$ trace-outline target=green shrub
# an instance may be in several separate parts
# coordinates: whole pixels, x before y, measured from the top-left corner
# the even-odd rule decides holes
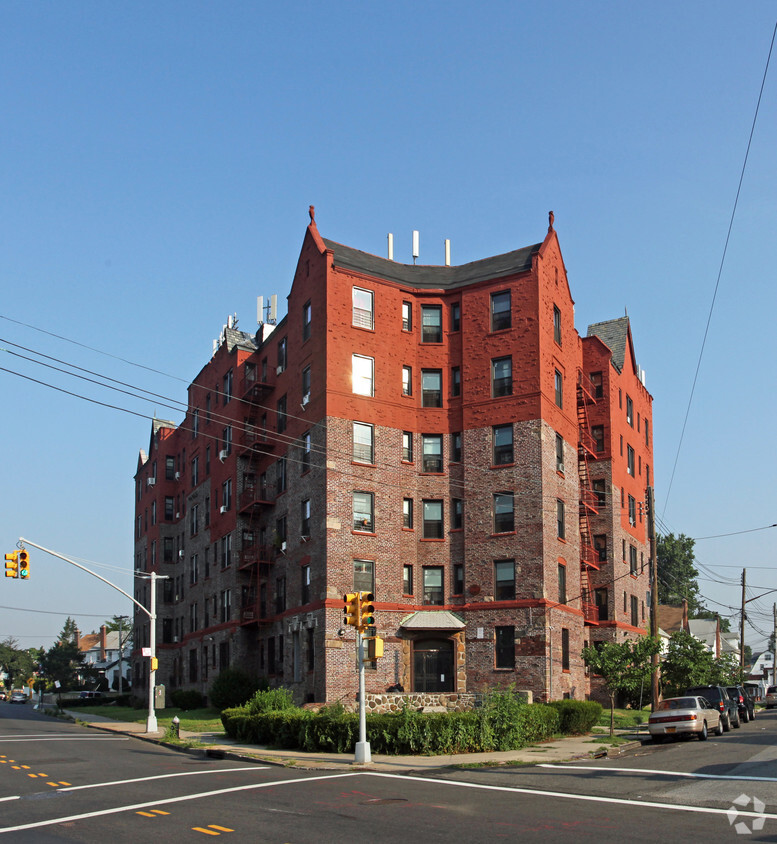
[[[259,686],[258,680],[253,676],[240,669],[230,667],[221,671],[214,681],[209,690],[209,697],[212,705],[217,709],[221,710],[242,705],[255,694]]]
[[[552,701],[549,705],[557,711],[559,716],[559,732],[568,735],[578,735],[587,734],[594,725],[598,723],[602,710],[601,704],[592,701],[568,700]]]
[[[278,711],[296,708],[291,691],[282,687],[272,689],[258,690],[246,704],[246,708],[250,714],[256,714],[269,711]]]
[[[185,711],[200,708],[203,704],[203,697],[197,690],[189,690],[177,689],[172,691],[170,697],[172,706]]]

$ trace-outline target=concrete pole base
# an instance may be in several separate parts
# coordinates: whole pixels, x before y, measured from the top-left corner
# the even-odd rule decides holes
[[[357,742],[355,748],[355,764],[366,764],[371,762],[371,750],[369,741]]]

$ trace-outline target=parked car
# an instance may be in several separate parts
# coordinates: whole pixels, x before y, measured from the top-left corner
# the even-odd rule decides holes
[[[746,690],[743,686],[727,686],[728,695],[737,702],[739,715],[742,722],[747,723],[755,718],[755,707],[754,702]]]
[[[685,696],[702,696],[715,708],[721,713],[724,731],[729,731],[731,727],[739,728],[741,724],[737,702],[730,697],[725,687],[709,685],[711,686],[692,687],[685,690]]]
[[[649,717],[648,730],[654,742],[660,743],[668,738],[684,735],[695,735],[701,742],[707,739],[709,732],[713,732],[717,735],[722,735],[724,731],[721,712],[702,696],[684,696],[665,699],[659,703],[655,710]]]
[[[12,703],[26,704],[28,700],[27,695],[22,691],[18,690],[14,690],[11,694],[9,703],[14,704]]]
[[[767,687],[766,694],[764,701],[765,707],[768,709],[777,706],[777,685],[772,685]]]
[[[1,690],[0,691],[0,701],[4,701],[7,700],[7,695],[5,691]]]
[[[96,691],[82,690],[79,695],[80,699],[99,699],[102,697],[102,693],[100,691]]]

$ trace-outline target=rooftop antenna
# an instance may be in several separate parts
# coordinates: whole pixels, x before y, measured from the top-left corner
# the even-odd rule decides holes
[[[451,262],[450,239],[445,239],[444,243],[445,255],[445,266],[450,266]]]
[[[388,243],[388,259],[394,261],[394,238],[393,233],[388,233],[387,237]]]
[[[420,239],[418,230],[413,230],[412,237],[412,254],[414,265],[420,253],[419,248],[419,241]]]
[[[257,297],[257,322],[260,326],[266,323],[275,325],[277,318],[277,294],[272,294],[269,298],[268,304],[265,304],[263,296]]]

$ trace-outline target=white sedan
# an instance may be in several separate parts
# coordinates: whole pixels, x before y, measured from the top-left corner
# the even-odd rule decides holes
[[[702,741],[706,740],[710,731],[719,736],[723,734],[723,725],[720,712],[703,697],[687,696],[683,697],[665,699],[659,703],[656,709],[649,717],[648,730],[654,742],[659,743],[668,738],[684,735],[695,735]]]

